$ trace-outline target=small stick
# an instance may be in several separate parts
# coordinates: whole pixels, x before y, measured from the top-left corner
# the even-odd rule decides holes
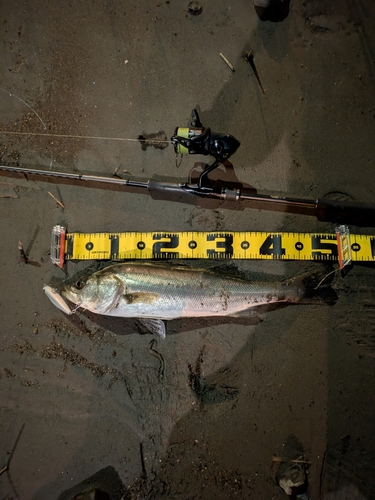
[[[17,69],[10,69],[10,71],[15,73],[19,73],[20,70],[25,61],[25,58],[23,58]]]
[[[11,451],[8,458],[6,466],[1,470],[1,474],[4,472],[9,470],[11,461],[15,452],[17,446],[20,439],[25,426],[25,422],[21,428]],[[16,498],[18,499],[20,498],[16,490],[12,480],[10,476],[10,473],[8,473],[8,479],[11,487],[14,493]]]
[[[160,364],[159,368],[158,373],[159,378],[162,379],[164,375],[165,366],[165,362],[163,356],[157,351],[152,347],[157,343],[155,339],[152,339],[148,346],[148,350],[150,354],[159,359]]]
[[[233,66],[224,55],[223,53],[220,53],[220,56],[232,71],[233,72],[235,72],[235,70]]]
[[[0,476],[5,472],[8,470],[8,465],[7,465],[1,469],[0,472]]]
[[[293,459],[292,460],[286,459],[279,457],[273,457],[273,462],[278,462],[278,463],[282,462],[286,462],[304,464],[311,465],[311,462],[303,460],[299,460]]]
[[[250,65],[254,73],[259,84],[264,95],[265,95],[265,92],[261,83],[254,61],[254,56],[252,52],[252,51],[245,53],[245,59]]]
[[[48,193],[55,201],[61,208],[65,209],[65,208],[64,204],[57,199],[52,193],[48,191]]]
[[[117,174],[119,167],[116,167],[115,172],[114,170],[113,177],[115,177],[121,179],[120,175],[118,175],[118,172]]]
[[[18,241],[18,249],[20,253],[21,260],[26,264],[30,263],[29,262],[29,260],[25,253],[23,246],[21,242],[22,241]]]
[[[141,461],[142,475],[145,477],[147,477],[147,473],[145,465],[143,449],[143,446],[141,442],[140,445],[140,455]]]

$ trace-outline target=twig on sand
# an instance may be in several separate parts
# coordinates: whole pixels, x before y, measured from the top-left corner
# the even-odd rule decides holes
[[[311,462],[303,460],[291,459],[284,458],[280,457],[274,456],[272,460],[273,462],[282,463],[280,462],[297,463],[302,464],[311,465]]]
[[[155,339],[152,339],[148,346],[148,350],[150,353],[152,355],[158,359],[160,363],[158,374],[159,378],[162,379],[164,375],[165,366],[165,362],[163,356],[157,351],[153,348],[156,343],[157,343]]]
[[[8,465],[7,465],[0,470],[0,475],[1,475],[8,470]]]
[[[18,241],[18,249],[20,253],[21,261],[28,265],[29,261],[29,260],[25,252],[22,244],[21,241]]]
[[[228,66],[231,70],[233,72],[235,72],[235,68],[234,67],[224,55],[223,53],[220,53],[220,56]]]
[[[48,193],[56,202],[61,208],[65,209],[65,205],[55,197],[52,193],[48,191]]]
[[[24,57],[19,64],[19,66],[15,69],[10,69],[11,72],[15,73],[19,73],[21,68],[24,63],[26,58]]]
[[[21,436],[25,426],[25,422],[21,428],[16,439],[12,449],[10,453],[6,464],[0,471],[0,475],[7,471],[7,475],[10,485],[17,500],[21,500],[14,485],[9,472],[10,464]],[[7,494],[6,497],[8,496]]]
[[[245,53],[245,59],[250,65],[258,82],[261,89],[263,93],[264,96],[265,94],[265,92],[260,80],[260,78],[254,62],[254,56],[252,51]]]
[[[25,427],[25,422],[21,427],[21,428],[14,443],[13,447],[9,455],[9,456],[6,467],[9,469],[10,463],[12,459],[15,452],[17,446],[22,434]]]

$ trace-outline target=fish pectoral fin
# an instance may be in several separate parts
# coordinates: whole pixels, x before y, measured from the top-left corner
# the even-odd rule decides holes
[[[150,318],[137,318],[136,321],[138,323],[148,330],[151,334],[156,334],[162,338],[163,339],[167,338],[166,337],[166,331],[165,324],[162,320],[158,319]]]

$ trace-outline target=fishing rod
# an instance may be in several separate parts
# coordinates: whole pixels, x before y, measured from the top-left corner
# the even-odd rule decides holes
[[[210,128],[203,127],[197,111],[193,109],[191,127],[177,127],[174,134],[171,138],[176,154],[198,154],[214,156],[215,160],[213,164],[207,165],[201,173],[196,183],[183,182],[179,183],[162,181],[153,179],[142,181],[85,174],[42,170],[33,168],[19,167],[0,165],[0,175],[57,183],[60,183],[85,187],[123,191],[136,189],[145,191],[155,199],[161,199],[184,202],[188,202],[195,197],[234,202],[246,202],[250,208],[258,208],[268,210],[288,212],[306,215],[312,215],[323,221],[351,224],[359,226],[375,227],[375,203],[371,203],[333,200],[327,198],[307,199],[259,194],[253,189],[243,188],[214,184],[208,179],[208,174],[225,162],[234,154],[240,145],[239,141],[230,134],[212,133]]]

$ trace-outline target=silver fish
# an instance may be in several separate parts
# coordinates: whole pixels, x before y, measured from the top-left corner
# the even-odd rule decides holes
[[[235,316],[251,315],[252,307],[273,303],[284,302],[297,303],[306,295],[304,279],[298,278],[282,283],[253,282],[246,280],[222,275],[212,271],[157,263],[128,262],[112,265],[94,273],[86,279],[81,278],[71,285],[64,285],[61,295],[79,308],[86,309],[94,313],[111,316],[134,318],[147,321],[147,327],[165,337],[164,320],[187,317]]]

